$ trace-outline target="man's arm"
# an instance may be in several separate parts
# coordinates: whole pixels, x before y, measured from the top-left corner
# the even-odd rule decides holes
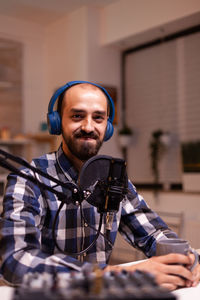
[[[122,207],[122,212],[120,224],[119,231],[127,241],[135,247],[143,252],[148,257],[155,256],[156,246],[157,240],[171,238],[177,238],[177,234],[171,230],[169,228],[165,222],[153,211],[151,209],[145,201],[142,196],[138,194],[135,188],[129,180],[129,190],[130,192],[126,198],[123,202]]]
[[[24,179],[11,174],[9,178],[3,205],[3,212],[0,220],[1,244],[0,248],[1,272],[7,281],[16,284],[21,283],[25,273],[30,272],[45,272],[50,273],[65,272],[73,270],[80,271],[84,264],[72,257],[61,254],[57,254],[55,250],[55,246],[52,241],[52,228],[45,227],[44,224],[48,213],[53,213],[52,211],[48,211],[41,193],[40,189],[31,183]],[[46,229],[45,235],[41,232]],[[44,237],[48,240],[43,241]]]
[[[156,250],[156,244],[158,240],[177,237],[176,233],[170,230],[165,222],[154,212],[150,209],[142,197],[138,195],[133,185],[129,181],[129,190],[132,192],[123,203],[122,214],[119,230],[120,232],[130,244],[144,252],[149,259],[138,263],[127,266],[108,266],[104,271],[113,270],[120,270],[125,269],[129,271],[139,270],[149,272],[155,276],[157,283],[171,290],[178,288],[176,287],[191,286],[196,286],[200,278],[200,269],[199,264],[192,272],[186,267],[192,264],[194,260],[194,255],[187,256],[180,254],[170,254],[157,257],[155,256]]]

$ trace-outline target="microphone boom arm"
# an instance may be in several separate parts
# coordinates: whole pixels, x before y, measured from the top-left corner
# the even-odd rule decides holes
[[[0,150],[0,166],[28,180],[39,186],[42,190],[47,190],[58,196],[58,199],[68,204],[74,202],[72,201],[73,195],[73,194],[77,194],[75,198],[77,198],[78,186],[70,182],[66,182],[64,183],[48,174],[45,173],[39,169],[34,167],[25,160],[19,157],[13,155],[1,149]],[[47,185],[40,181],[34,176],[27,174],[9,162],[7,161],[9,160],[27,168],[33,171],[35,173],[33,174],[38,174],[47,179],[48,179],[54,183],[55,183],[55,186],[51,187],[52,186]],[[55,189],[56,186],[60,186],[67,190],[67,192],[71,195],[68,197],[66,197],[66,194]]]
[[[112,226],[113,213],[118,211],[119,205],[123,198],[128,192],[128,184],[126,170],[126,164],[124,160],[102,155],[90,158],[84,165],[79,175],[79,184],[77,185],[71,182],[62,182],[28,163],[27,161],[19,157],[13,155],[1,149],[0,150],[0,166],[34,183],[42,190],[47,190],[56,195],[61,202],[53,222],[53,227],[52,231],[53,239],[57,248],[66,255],[81,255],[86,252],[88,252],[97,240],[100,234],[103,235],[111,247],[113,246],[110,240],[101,231],[103,214],[106,214],[106,227],[110,230]],[[89,224],[89,227],[97,232],[95,237],[91,244],[87,248],[83,249],[79,252],[70,253],[61,249],[56,240],[55,232],[59,213],[63,205],[72,203],[80,205],[81,211],[81,218],[85,218],[82,211],[82,207],[81,202],[85,200],[92,205],[97,207],[97,210],[100,215],[100,220],[98,230]],[[10,162],[13,162],[25,167],[29,170],[33,171],[33,175],[27,174]],[[55,184],[54,186],[47,185],[39,180],[36,176],[36,174],[41,176],[49,180]],[[65,192],[61,192],[55,189],[59,186],[62,187]]]

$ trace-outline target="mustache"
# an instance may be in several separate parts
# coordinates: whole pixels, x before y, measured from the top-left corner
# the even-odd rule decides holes
[[[74,137],[77,138],[87,138],[98,139],[98,134],[97,134],[93,131],[89,133],[88,133],[83,130],[79,130],[79,131],[74,133]]]

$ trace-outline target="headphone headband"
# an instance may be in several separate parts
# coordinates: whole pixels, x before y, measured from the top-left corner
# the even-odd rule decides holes
[[[106,90],[106,89],[99,85],[98,84],[87,81],[71,81],[62,86],[58,89],[57,89],[51,98],[48,107],[48,112],[47,116],[48,126],[50,134],[54,134],[58,135],[61,134],[61,120],[58,112],[57,111],[53,111],[54,106],[57,99],[62,93],[71,87],[78,84],[87,83],[97,87],[101,89],[104,93],[109,101],[109,105],[110,109],[106,132],[105,136],[104,141],[110,139],[113,133],[114,129],[112,124],[114,119],[115,111],[113,100]]]

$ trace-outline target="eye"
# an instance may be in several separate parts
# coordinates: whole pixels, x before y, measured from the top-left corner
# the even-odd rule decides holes
[[[104,121],[105,117],[104,115],[96,115],[93,117],[95,121],[100,122]]]
[[[84,117],[80,114],[78,112],[77,114],[73,114],[72,117],[73,120],[80,120]]]

